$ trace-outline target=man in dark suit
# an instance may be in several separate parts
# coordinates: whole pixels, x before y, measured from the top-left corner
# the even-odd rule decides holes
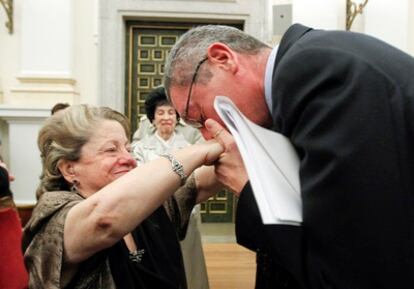
[[[211,26],[195,28],[183,36],[172,50],[166,65],[165,86],[174,106],[185,121],[200,129],[207,139],[214,137],[226,146],[226,150],[215,167],[221,181],[240,197],[237,211],[236,232],[239,243],[266,256],[271,262],[273,288],[376,288],[413,288],[414,281],[414,178],[410,176],[414,170],[414,58],[377,39],[362,34],[340,31],[320,31],[296,24],[290,27],[277,47],[271,48],[243,32],[223,26]],[[258,124],[287,136],[295,147],[300,159],[300,176],[303,207],[303,226],[263,225],[240,155],[230,134],[222,129],[223,124],[213,108],[215,95],[227,95],[249,119]]]

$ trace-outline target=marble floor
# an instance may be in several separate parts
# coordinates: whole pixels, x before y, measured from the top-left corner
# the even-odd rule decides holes
[[[200,229],[201,234],[203,243],[236,243],[235,232],[235,223],[202,223]]]
[[[235,232],[235,225],[232,223],[202,223],[200,229],[202,237],[203,247],[210,287],[210,289],[253,289],[255,286],[255,276],[256,262],[255,253],[244,248],[236,243]]]

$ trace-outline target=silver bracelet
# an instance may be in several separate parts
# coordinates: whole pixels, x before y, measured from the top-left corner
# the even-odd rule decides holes
[[[168,153],[166,154],[164,154],[160,155],[160,156],[168,159],[171,163],[172,170],[180,177],[181,181],[181,185],[183,185],[185,182],[187,178],[187,175],[185,174],[183,165],[176,159],[175,160],[174,156]]]

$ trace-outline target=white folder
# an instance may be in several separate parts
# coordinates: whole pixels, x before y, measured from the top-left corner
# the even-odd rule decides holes
[[[302,221],[302,203],[300,191],[299,166],[299,159],[293,146],[289,140],[283,135],[259,126],[252,122],[244,116],[229,98],[224,96],[216,96],[214,104],[215,109],[233,136],[243,159],[262,219],[264,224],[279,224],[300,225]]]

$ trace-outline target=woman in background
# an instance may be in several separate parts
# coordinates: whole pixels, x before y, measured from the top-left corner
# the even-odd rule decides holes
[[[150,92],[145,102],[145,108],[147,117],[155,128],[154,134],[147,136],[141,140],[132,144],[132,152],[139,165],[143,164],[156,159],[165,154],[189,146],[190,144],[181,133],[175,130],[179,120],[179,116],[174,108],[167,99],[165,94],[164,87],[160,86]],[[178,231],[184,262],[188,287],[190,289],[208,289],[209,287],[207,272],[204,256],[199,228],[201,223],[200,214],[200,208],[198,204],[193,209],[188,223],[184,224],[184,230]],[[168,207],[171,206],[174,199],[180,202],[184,201],[176,194],[174,198],[169,199],[164,205]]]

